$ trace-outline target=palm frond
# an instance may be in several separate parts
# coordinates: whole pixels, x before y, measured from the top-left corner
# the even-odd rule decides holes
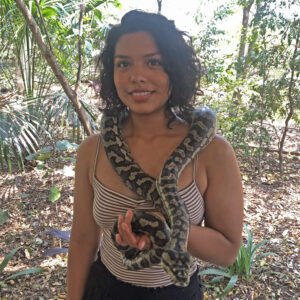
[[[2,169],[8,168],[9,171],[12,172],[12,160],[17,163],[19,170],[24,170],[24,165],[23,152],[31,153],[37,151],[39,144],[39,127],[32,116],[29,113],[26,106],[22,106],[20,100],[1,102],[0,113],[0,164]],[[4,162],[6,162],[6,167],[4,163]]]

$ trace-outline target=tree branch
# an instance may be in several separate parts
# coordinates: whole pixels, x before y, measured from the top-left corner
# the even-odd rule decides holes
[[[80,9],[79,26],[78,45],[78,69],[76,82],[75,86],[75,90],[76,94],[78,93],[79,85],[80,85],[80,81],[82,66],[82,34],[83,18],[85,7],[85,1],[83,0],[81,0]]]
[[[162,0],[157,0],[158,8],[158,14],[161,14],[162,2]]]
[[[27,7],[23,0],[15,0],[17,6],[23,15],[25,19],[28,26],[32,32],[33,35],[36,40],[40,50],[50,66],[61,85],[66,94],[72,102],[74,106],[87,135],[91,135],[93,132],[91,125],[81,104],[77,98],[77,94],[72,89],[60,68],[53,54],[44,42],[42,36],[41,32],[39,28]]]
[[[294,103],[292,93],[292,89],[294,84],[295,66],[295,62],[298,50],[299,44],[300,30],[298,29],[295,46],[291,64],[291,77],[289,82],[288,93],[289,107],[289,111],[287,117],[285,121],[285,125],[282,136],[280,142],[279,151],[278,149],[279,155],[279,165],[281,176],[283,172],[283,160],[282,156],[283,148],[288,129],[288,124],[294,113]]]
[[[44,31],[47,38],[48,44],[49,47],[52,54],[53,54],[53,51],[50,38],[47,30],[43,16],[40,9],[40,6],[37,0],[35,0],[35,3],[38,9],[39,15],[42,22]]]

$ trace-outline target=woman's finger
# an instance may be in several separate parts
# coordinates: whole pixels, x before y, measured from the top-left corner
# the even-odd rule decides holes
[[[126,240],[131,247],[137,247],[137,239],[136,235],[132,232],[131,227],[131,226],[124,222],[122,225],[121,224],[123,234],[122,237],[125,241]]]
[[[117,243],[122,246],[127,246],[127,243],[124,242],[120,234],[116,234],[115,238]]]
[[[131,223],[133,218],[133,214],[132,210],[128,210],[126,213],[125,217],[123,218],[123,222],[120,224],[121,230],[122,239],[128,243],[131,247],[137,247],[137,240],[136,236],[132,231]]]
[[[131,228],[131,223],[133,218],[133,214],[132,210],[127,210],[124,220],[125,223],[129,225],[130,225]]]
[[[137,248],[141,250],[146,250],[150,249],[151,245],[151,242],[148,236],[144,235],[142,235],[139,239],[138,241]]]
[[[122,226],[121,226],[124,221],[124,217],[123,216],[119,216],[118,219],[118,231],[121,236],[123,235],[123,231]]]

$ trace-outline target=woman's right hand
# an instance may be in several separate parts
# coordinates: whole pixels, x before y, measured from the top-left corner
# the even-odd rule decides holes
[[[133,218],[133,214],[132,210],[128,210],[125,216],[119,216],[118,221],[118,229],[119,233],[115,235],[116,241],[119,245],[124,246],[129,246],[133,248],[136,248],[140,250],[146,250],[150,249],[151,245],[151,242],[149,236],[145,235],[137,235],[134,233],[132,231],[131,223]]]

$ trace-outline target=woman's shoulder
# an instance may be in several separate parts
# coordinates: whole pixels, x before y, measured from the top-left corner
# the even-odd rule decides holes
[[[81,169],[86,170],[89,174],[90,179],[91,177],[93,167],[97,150],[97,145],[99,138],[99,134],[95,134],[90,136],[83,140],[77,150],[77,154],[76,165],[77,169]]]
[[[233,149],[229,141],[228,141],[222,136],[218,134],[216,134],[212,141],[210,145],[211,145],[212,150],[217,151],[231,150]]]
[[[90,153],[91,151],[96,149],[97,144],[100,137],[99,134],[94,134],[84,139],[79,146],[78,150],[76,151],[79,153],[83,153],[88,152]]]
[[[205,148],[203,152],[203,156],[204,156],[206,161],[216,164],[221,160],[231,159],[235,159],[235,154],[233,149],[230,143],[222,136],[218,134],[213,138],[213,139],[209,145]]]

